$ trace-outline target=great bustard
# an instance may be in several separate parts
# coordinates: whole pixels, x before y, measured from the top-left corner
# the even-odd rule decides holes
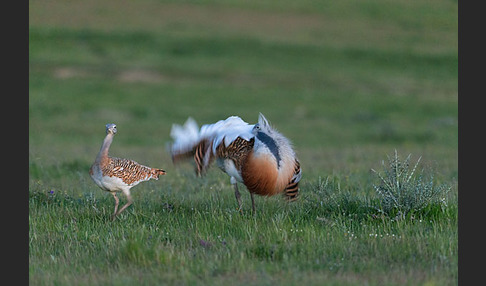
[[[241,213],[241,196],[238,190],[237,182],[243,183],[249,191],[251,196],[253,213],[255,213],[255,204],[253,195],[271,196],[281,193],[290,201],[296,200],[299,189],[298,185],[302,175],[299,161],[296,156],[289,140],[271,126],[261,112],[257,124],[250,125],[237,116],[233,116],[215,123],[203,125],[200,129],[194,119],[189,118],[183,126],[173,124],[170,134],[174,141],[171,147],[172,159],[175,164],[183,158],[193,157],[196,164],[196,172],[198,176],[203,175],[215,158],[218,165],[224,172],[230,176],[230,182],[234,187],[236,200]]]
[[[112,216],[112,220],[129,206],[133,203],[133,201],[129,190],[141,182],[153,179],[158,180],[159,175],[165,175],[165,170],[148,167],[140,164],[132,160],[108,156],[109,149],[114,137],[117,132],[117,128],[115,124],[106,124],[106,136],[99,152],[93,164],[90,169],[89,173],[94,182],[102,189],[111,193],[115,200],[115,208]],[[118,211],[119,200],[116,193],[120,191],[127,197],[128,202]]]

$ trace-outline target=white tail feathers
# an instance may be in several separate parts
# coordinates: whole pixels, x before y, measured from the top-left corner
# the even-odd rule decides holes
[[[191,150],[199,141],[199,128],[196,122],[193,118],[189,117],[183,126],[177,124],[173,124],[170,135],[174,140],[173,145],[172,143],[171,150],[172,154],[180,154],[185,153]]]
[[[170,134],[174,141],[171,148],[172,155],[183,154],[190,151],[203,139],[209,140],[212,144],[212,151],[215,155],[217,146],[224,140],[225,146],[229,146],[237,137],[241,137],[242,139],[249,140],[254,136],[251,131],[252,131],[254,125],[250,125],[237,116],[231,116],[225,120],[221,120],[213,124],[208,124],[204,125],[199,129],[195,120],[190,117],[183,126],[175,124],[173,124]]]

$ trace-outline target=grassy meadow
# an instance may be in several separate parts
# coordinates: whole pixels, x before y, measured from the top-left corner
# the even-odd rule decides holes
[[[292,285],[454,285],[458,283],[458,150],[458,84],[457,1],[357,1],[353,0],[335,1],[182,1],[29,1],[29,281],[31,285]],[[250,195],[241,184],[244,214],[240,216],[228,176],[214,166],[204,178],[196,178],[191,163],[174,166],[167,150],[172,123],[182,124],[190,115],[201,125],[236,115],[255,124],[259,112],[292,141],[303,170],[299,201],[289,204],[280,197],[256,197],[257,214],[252,216]],[[381,212],[380,198],[374,187],[381,182],[375,171],[383,173],[388,157],[396,151],[402,160],[411,154],[411,166],[421,157],[419,168],[433,175],[433,183],[449,185],[451,190],[429,205],[402,218]],[[109,220],[115,200],[91,181],[88,172],[103,141],[106,123],[117,123],[118,130],[109,155],[128,158],[148,166],[162,168],[168,172],[157,181],[144,182],[132,189],[134,203],[114,223]]]

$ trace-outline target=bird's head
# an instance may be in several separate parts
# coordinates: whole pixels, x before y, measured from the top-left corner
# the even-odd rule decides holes
[[[277,131],[272,128],[263,114],[260,113],[258,123],[255,124],[252,131],[256,138],[255,143],[256,149],[268,150],[273,154],[277,163],[277,166],[280,166],[280,162],[281,158],[280,156],[280,152],[277,139],[281,137]]]
[[[106,134],[113,134],[113,135],[117,133],[117,128],[115,124],[111,123],[107,124],[106,125]]]
[[[272,128],[262,113],[260,113],[258,123],[255,124],[252,130],[252,132],[255,136],[256,135],[260,132],[270,135],[272,132]]]

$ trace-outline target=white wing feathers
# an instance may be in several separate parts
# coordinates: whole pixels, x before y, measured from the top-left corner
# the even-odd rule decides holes
[[[199,131],[198,126],[194,119],[189,118],[183,126],[173,124],[170,135],[174,140],[172,147],[172,154],[178,154],[188,152],[203,139],[212,140],[212,148],[213,154],[216,154],[216,149],[223,140],[226,147],[228,146],[238,137],[248,141],[253,137],[252,130],[254,126],[247,123],[237,116],[231,116],[225,120],[221,120],[213,124],[207,124],[202,126]]]
[[[200,133],[201,138],[206,138],[213,139],[213,154],[216,154],[216,149],[219,144],[224,140],[225,147],[229,146],[237,137],[241,137],[243,139],[248,141],[254,136],[251,131],[252,131],[254,125],[251,125],[242,120],[240,117],[235,116],[231,116],[225,120],[221,120],[213,124],[202,125]]]

